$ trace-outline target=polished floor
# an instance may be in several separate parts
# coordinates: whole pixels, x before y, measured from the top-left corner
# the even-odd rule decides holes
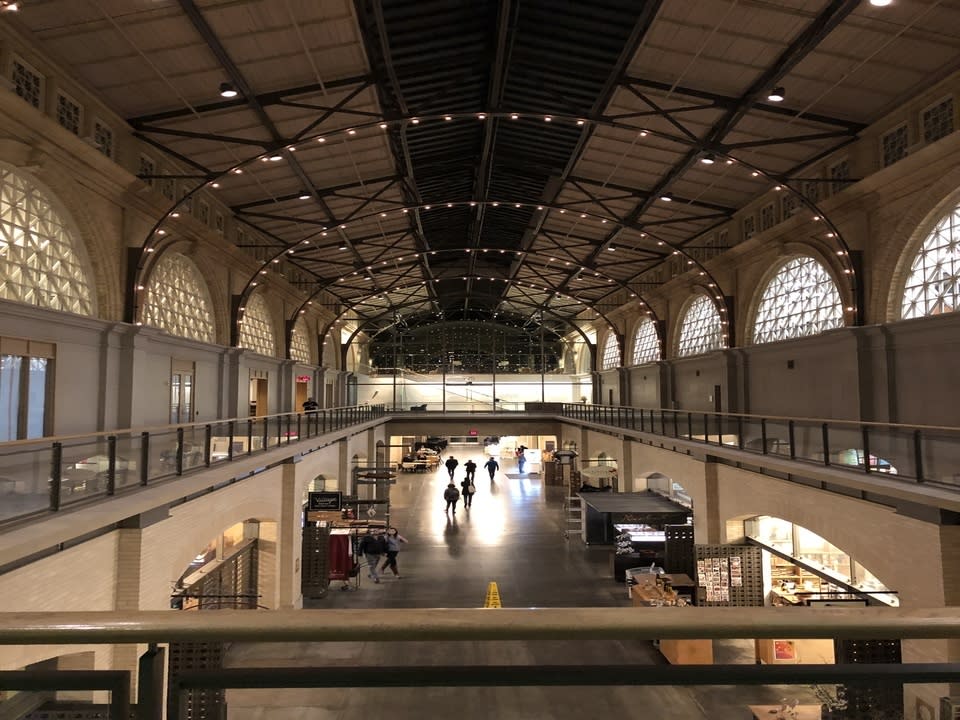
[[[391,492],[391,522],[408,541],[399,556],[400,580],[389,575],[376,585],[362,573],[359,588],[342,591],[333,586],[325,598],[307,603],[310,608],[379,608],[436,607],[438,613],[457,613],[457,608],[482,607],[490,580],[497,582],[503,606],[521,607],[628,606],[624,585],[613,582],[610,572],[610,547],[587,547],[577,540],[564,540],[561,496],[557,487],[545,488],[538,475],[520,473],[508,460],[491,483],[479,468],[473,507],[467,511],[460,502],[455,515],[446,513],[442,493],[448,481],[444,467],[431,474],[401,473]],[[358,720],[383,717],[398,720],[433,718],[583,720],[587,718],[721,719],[752,718],[746,705],[774,703],[784,697],[809,696],[809,690],[777,688],[568,688],[448,688],[231,691],[228,696],[229,718],[239,720]],[[643,666],[665,662],[649,642],[570,642],[320,643],[243,645],[231,647],[227,663],[233,666],[420,665],[447,666],[454,675],[459,664],[631,664],[642,674]],[[717,662],[753,662],[749,642],[716,643]],[[449,448],[462,464],[472,453],[466,448]],[[456,473],[457,484],[463,477],[462,466]],[[478,465],[485,460],[473,452]]]

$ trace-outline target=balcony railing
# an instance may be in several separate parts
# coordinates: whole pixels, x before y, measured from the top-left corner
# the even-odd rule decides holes
[[[126,489],[172,479],[194,469],[207,468],[272,450],[278,447],[383,417],[386,411],[382,405],[362,405],[256,417],[236,418],[200,423],[154,427],[16,441],[0,444],[0,523],[46,511],[55,511],[91,498],[111,496]]]
[[[508,608],[489,610],[463,608],[450,615],[426,608],[417,609],[169,612],[0,613],[0,646],[150,644],[139,664],[136,718],[160,719],[165,706],[169,720],[188,718],[192,693],[202,689],[407,687],[451,687],[459,703],[464,687],[575,687],[580,694],[589,686],[728,686],[711,705],[723,712],[716,717],[784,717],[765,704],[771,698],[798,696],[802,704],[815,709],[815,716],[881,720],[903,719],[902,684],[954,683],[960,681],[960,665],[955,662],[773,665],[739,664],[699,665],[584,664],[578,655],[574,664],[527,664],[533,653],[516,652],[517,663],[505,665],[465,664],[385,665],[376,650],[396,641],[425,641],[438,653],[443,643],[520,641],[549,643],[554,657],[560,642],[609,641],[624,645],[647,641],[761,638],[807,638],[911,640],[960,638],[960,614],[954,609],[907,609],[699,608],[684,613],[674,608],[629,608]],[[343,662],[308,668],[295,661],[298,649],[290,647],[291,667],[276,666],[277,648],[271,650],[269,667],[220,667],[218,662],[200,670],[179,670],[170,678],[168,694],[163,693],[164,644],[181,641],[196,643],[365,643],[368,665]],[[84,671],[0,671],[0,690],[110,690],[109,718],[130,718],[129,673],[120,670]],[[861,702],[855,712],[823,715],[819,713],[842,689]],[[932,706],[945,687],[913,686]],[[495,704],[510,708],[514,697],[501,691]]]
[[[723,446],[755,454],[869,474],[880,474],[916,482],[931,482],[960,488],[960,428],[823,419],[798,418],[731,413],[704,412],[564,403],[559,413],[566,418],[700,443],[706,446]]]

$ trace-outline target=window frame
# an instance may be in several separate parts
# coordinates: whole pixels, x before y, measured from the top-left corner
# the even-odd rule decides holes
[[[957,130],[957,102],[952,94],[948,94],[941,97],[937,100],[919,109],[918,114],[919,134],[924,145],[930,144],[950,135]],[[924,118],[924,114],[948,102],[951,103],[951,128],[949,132],[937,138],[931,139],[927,139],[927,127]]]
[[[675,356],[679,358],[693,357],[728,348],[727,331],[728,325],[724,325],[724,314],[721,313],[716,299],[707,288],[698,287],[684,303],[681,310],[676,327]],[[702,300],[709,304],[716,315],[719,344],[715,347],[710,347],[705,349],[695,348],[694,351],[684,352],[682,348],[683,334],[687,319],[694,305]],[[702,332],[701,337],[706,335]]]
[[[85,109],[82,103],[61,87],[57,87],[55,95],[54,119],[61,128],[65,129],[78,137],[82,137],[85,117]],[[75,131],[61,122],[60,117],[60,109],[61,99],[76,106],[78,111],[77,122],[77,126]]]
[[[98,116],[94,115],[92,119],[92,136],[97,149],[106,157],[112,160],[116,160],[116,135],[112,127]],[[97,139],[97,134],[98,128],[104,128],[109,134],[109,146],[105,149],[101,143]]]
[[[26,60],[21,55],[14,53],[11,58],[9,76],[13,84],[12,92],[33,107],[45,113],[46,101],[47,76]],[[37,98],[37,104],[35,104],[27,98],[17,92],[15,69],[15,64],[19,64],[39,79]]]
[[[910,137],[909,124],[906,120],[891,128],[886,132],[880,135],[879,141],[880,159],[880,164],[882,168],[890,167],[909,156],[910,150]],[[902,130],[905,132],[905,141],[903,145],[903,154],[897,158],[888,163],[885,151],[885,142],[887,138]]]

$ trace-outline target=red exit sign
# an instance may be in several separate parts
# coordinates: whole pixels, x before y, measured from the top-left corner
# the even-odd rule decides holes
[[[310,382],[311,378],[311,376],[307,375],[298,375],[300,376],[296,376],[296,382],[301,383],[303,383]]]
[[[478,436],[478,431],[475,429],[470,429],[468,434],[473,437]]]

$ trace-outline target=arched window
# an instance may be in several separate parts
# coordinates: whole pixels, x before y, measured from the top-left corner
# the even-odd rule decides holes
[[[306,322],[303,317],[299,317],[295,324],[292,333],[290,352],[291,359],[305,364],[311,364],[310,339],[310,333]]]
[[[611,330],[607,335],[603,352],[601,368],[604,370],[614,369],[621,365],[621,354],[618,340],[615,332]]]
[[[782,265],[764,289],[757,310],[753,330],[753,342],[758,344],[818,334],[834,328],[842,327],[844,323],[842,302],[835,282],[825,267],[813,257],[802,256],[789,259]]]
[[[0,298],[83,315],[94,315],[95,305],[86,269],[85,252],[74,231],[70,219],[58,209],[58,204],[31,179],[0,163]]]
[[[901,314],[904,319],[921,317],[956,311],[960,302],[960,206],[955,206],[940,220],[926,239],[911,266],[905,286]]]
[[[661,356],[661,345],[655,322],[649,318],[641,321],[637,328],[634,339],[633,352],[633,364],[638,365],[659,360]]]
[[[180,253],[168,252],[158,262],[151,274],[147,284],[142,319],[145,324],[157,327],[175,335],[209,343],[215,342],[215,329],[209,292],[201,273],[190,259]]]
[[[247,301],[240,324],[239,346],[252,350],[263,355],[276,356],[276,345],[269,307],[261,294],[257,293],[250,296]]]
[[[725,346],[723,329],[719,312],[711,298],[701,294],[696,296],[689,302],[681,324],[680,335],[678,347],[678,355],[682,357],[700,354],[723,348]]]

